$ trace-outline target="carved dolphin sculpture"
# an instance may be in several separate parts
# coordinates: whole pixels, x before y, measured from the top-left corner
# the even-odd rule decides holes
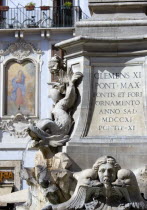
[[[138,185],[136,178],[134,174],[131,170],[127,169],[120,169],[117,174],[117,180],[113,183],[112,184],[116,186],[122,186],[119,189],[123,194],[127,202],[130,203],[133,209],[139,209],[139,210],[143,209],[147,209],[147,202],[142,198]]]
[[[73,124],[73,120],[71,116],[70,115],[69,111],[74,105],[76,101],[76,95],[77,97],[75,83],[78,79],[82,77],[82,73],[80,72],[75,72],[77,73],[73,73],[72,77],[69,80],[65,95],[62,99],[61,97],[60,86],[64,86],[62,84],[58,84],[56,87],[51,89],[51,94],[53,90],[53,94],[49,95],[56,101],[54,101],[55,105],[52,111],[52,119],[45,119],[38,121],[38,123],[34,126],[30,126],[28,129],[28,133],[31,137],[33,141],[34,139],[38,144],[40,140],[44,141],[44,144],[55,147],[60,146],[62,146],[65,142],[69,140],[67,137],[71,129]],[[54,140],[53,143],[49,141]],[[56,92],[56,97],[53,97],[54,96]]]

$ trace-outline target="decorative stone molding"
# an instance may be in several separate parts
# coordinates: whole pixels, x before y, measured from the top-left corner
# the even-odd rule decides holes
[[[21,42],[23,41],[15,43],[10,44],[8,48],[5,50],[0,50],[0,55],[2,56],[6,56],[10,54],[20,60],[24,59],[30,55],[33,54],[40,54],[40,55],[42,54],[41,50],[36,50],[32,44],[24,42],[25,41]]]
[[[33,125],[34,123],[33,121],[26,116],[20,113],[16,114],[15,116],[11,116],[11,119],[8,120],[4,120],[0,122],[0,128],[3,132],[7,132],[11,135],[9,136],[14,136],[18,138],[25,138],[28,134],[27,129],[29,125]]]

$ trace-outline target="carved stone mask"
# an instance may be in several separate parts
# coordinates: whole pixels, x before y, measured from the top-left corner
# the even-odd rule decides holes
[[[116,179],[116,170],[114,166],[110,163],[104,163],[106,164],[101,164],[98,171],[98,174],[100,182],[106,184],[114,182]]]
[[[59,73],[59,69],[60,71],[58,62],[54,61],[50,61],[49,66],[50,71],[53,75],[54,74],[58,75]]]
[[[57,75],[59,75],[59,73],[61,66],[60,67],[61,63],[61,59],[58,55],[54,55],[54,57],[52,57],[49,63],[49,66],[48,66],[51,73]]]

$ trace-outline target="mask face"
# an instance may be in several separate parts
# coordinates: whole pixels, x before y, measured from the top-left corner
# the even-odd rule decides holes
[[[50,72],[56,74],[60,73],[59,72],[59,69],[58,62],[54,61],[50,61],[49,66]]]
[[[100,182],[105,184],[109,183],[113,183],[111,182],[115,181],[116,177],[116,170],[113,165],[109,163],[104,163],[106,164],[103,164],[99,167],[98,174]]]

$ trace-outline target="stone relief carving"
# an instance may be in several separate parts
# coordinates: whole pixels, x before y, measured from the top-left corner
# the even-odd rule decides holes
[[[119,165],[113,157],[109,156],[105,156],[98,158],[91,169],[87,169],[80,172],[77,172],[73,175],[77,181],[77,185],[75,190],[72,196],[68,201],[58,205],[54,205],[50,203],[45,207],[41,210],[47,210],[52,209],[57,210],[57,209],[61,210],[70,209],[97,209],[101,210],[105,209],[106,210],[110,209],[115,210],[121,210],[136,209],[140,210],[143,209],[147,209],[147,202],[143,198],[140,193],[140,192],[136,178],[134,174],[131,170],[127,169],[121,169]]]
[[[31,126],[28,128],[28,132],[32,139],[34,144],[33,146],[41,147],[44,146],[49,146],[54,147],[61,146],[66,142],[67,142],[69,138],[69,134],[72,128],[73,123],[74,123],[71,115],[71,111],[75,104],[77,95],[76,92],[76,83],[82,76],[81,72],[77,72],[73,73],[72,71],[67,72],[65,66],[65,62],[62,62],[62,59],[58,56],[55,55],[51,60],[49,65],[50,71],[53,74],[57,75],[59,78],[58,82],[52,83],[50,83],[54,86],[50,89],[49,97],[53,100],[54,104],[54,107],[51,114],[52,118],[50,119],[44,119],[37,122],[35,126]]]
[[[16,114],[15,116],[11,116],[11,119],[2,121],[0,123],[0,128],[2,131],[3,132],[7,132],[12,136],[19,138],[25,138],[28,134],[27,129],[29,125],[29,124],[33,124],[34,123],[33,120],[30,119],[26,116],[20,113]]]
[[[20,60],[24,59],[30,55],[31,54],[40,54],[41,56],[42,52],[40,50],[36,50],[32,44],[22,41],[21,41],[14,43],[10,44],[8,48],[5,50],[0,50],[0,56],[5,56],[10,54]]]
[[[52,156],[52,158],[46,159],[41,151],[38,151],[35,160],[35,168],[25,168],[23,172],[23,176],[27,181],[28,185],[30,186],[29,191],[28,201],[24,205],[25,209],[47,210],[51,209],[56,210],[72,210],[76,209],[99,210],[127,210],[131,209],[146,210],[147,208],[147,202],[142,196],[140,192],[136,178],[134,174],[131,170],[127,169],[122,169],[115,159],[110,156],[105,156],[98,158],[94,164],[91,169],[86,169],[82,171],[73,173],[70,170],[72,162],[68,156],[64,153],[59,152]]]
[[[136,176],[139,186],[141,192],[143,197],[147,200],[147,165],[145,165],[145,166],[140,168],[136,170],[134,170],[134,172]]]

